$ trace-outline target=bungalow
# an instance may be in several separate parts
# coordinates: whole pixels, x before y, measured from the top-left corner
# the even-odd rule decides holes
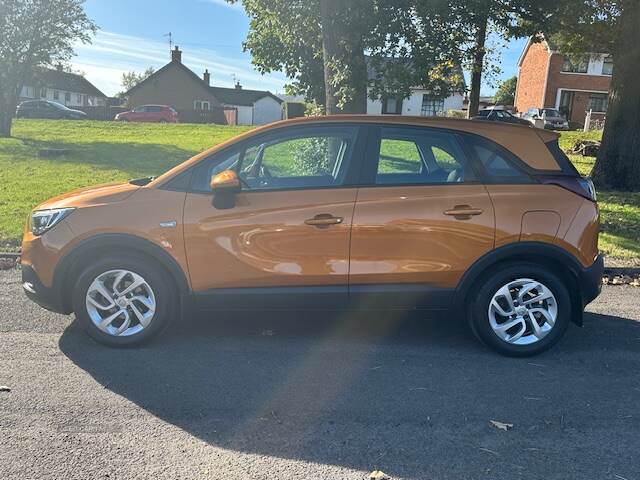
[[[126,92],[130,106],[149,104],[164,104],[169,105],[178,111],[179,117],[182,121],[197,121],[201,119],[215,123],[235,123],[241,125],[261,125],[282,119],[281,99],[267,91],[243,89],[239,82],[232,88],[214,87],[210,85],[210,73],[206,69],[201,78],[182,63],[182,53],[178,46],[170,52],[172,61]],[[228,111],[235,111],[235,115],[228,115]]]
[[[450,110],[463,110],[465,88],[462,70],[458,68],[459,72],[456,76],[461,79],[460,83],[448,97],[443,98],[420,86],[411,87],[409,97],[401,98],[394,96],[387,96],[375,99],[367,98],[367,114],[375,115],[386,114],[392,114],[414,116],[446,116]],[[384,80],[384,70],[387,63],[396,62],[396,59],[387,59],[381,68],[375,68],[368,58],[368,76],[369,82]],[[409,65],[400,66],[404,68],[413,68]],[[397,62],[392,68],[398,68]]]
[[[80,74],[64,72],[61,65],[54,69],[45,69],[37,70],[25,83],[21,90],[20,101],[43,99],[54,101],[72,108],[96,106],[106,106],[107,96]]]

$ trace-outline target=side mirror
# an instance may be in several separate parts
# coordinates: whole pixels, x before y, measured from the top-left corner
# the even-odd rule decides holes
[[[241,187],[240,181],[236,172],[232,170],[226,170],[212,177],[210,183],[211,188],[214,193],[226,192],[233,193],[240,191]]]
[[[226,170],[211,177],[210,186],[214,194],[213,199],[213,206],[219,209],[227,209],[235,207],[235,194],[241,190],[241,186],[239,178],[236,172],[232,170]]]

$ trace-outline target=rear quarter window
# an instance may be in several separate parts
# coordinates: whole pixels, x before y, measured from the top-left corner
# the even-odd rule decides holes
[[[485,178],[485,182],[490,183],[529,183],[534,182],[526,171],[521,161],[513,154],[504,148],[488,140],[479,138],[470,138],[470,145],[473,155]]]

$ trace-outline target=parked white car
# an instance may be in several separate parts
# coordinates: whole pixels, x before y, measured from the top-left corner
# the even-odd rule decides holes
[[[557,109],[547,108],[530,108],[522,117],[533,124],[534,126],[538,123],[536,121],[544,120],[544,128],[551,130],[569,130],[569,123],[561,113]]]

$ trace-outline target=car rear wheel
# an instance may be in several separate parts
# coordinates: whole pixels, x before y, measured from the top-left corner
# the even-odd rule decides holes
[[[567,289],[561,278],[552,271],[533,264],[523,263],[508,265],[493,271],[478,282],[478,289],[471,305],[469,321],[474,332],[482,342],[504,355],[522,357],[536,355],[550,348],[560,340],[569,325],[571,316],[571,300]]]
[[[176,313],[177,300],[170,277],[160,267],[136,257],[118,256],[104,259],[89,266],[79,277],[73,293],[73,306],[76,317],[86,332],[98,342],[115,347],[130,346],[142,343],[150,339],[162,331]]]

